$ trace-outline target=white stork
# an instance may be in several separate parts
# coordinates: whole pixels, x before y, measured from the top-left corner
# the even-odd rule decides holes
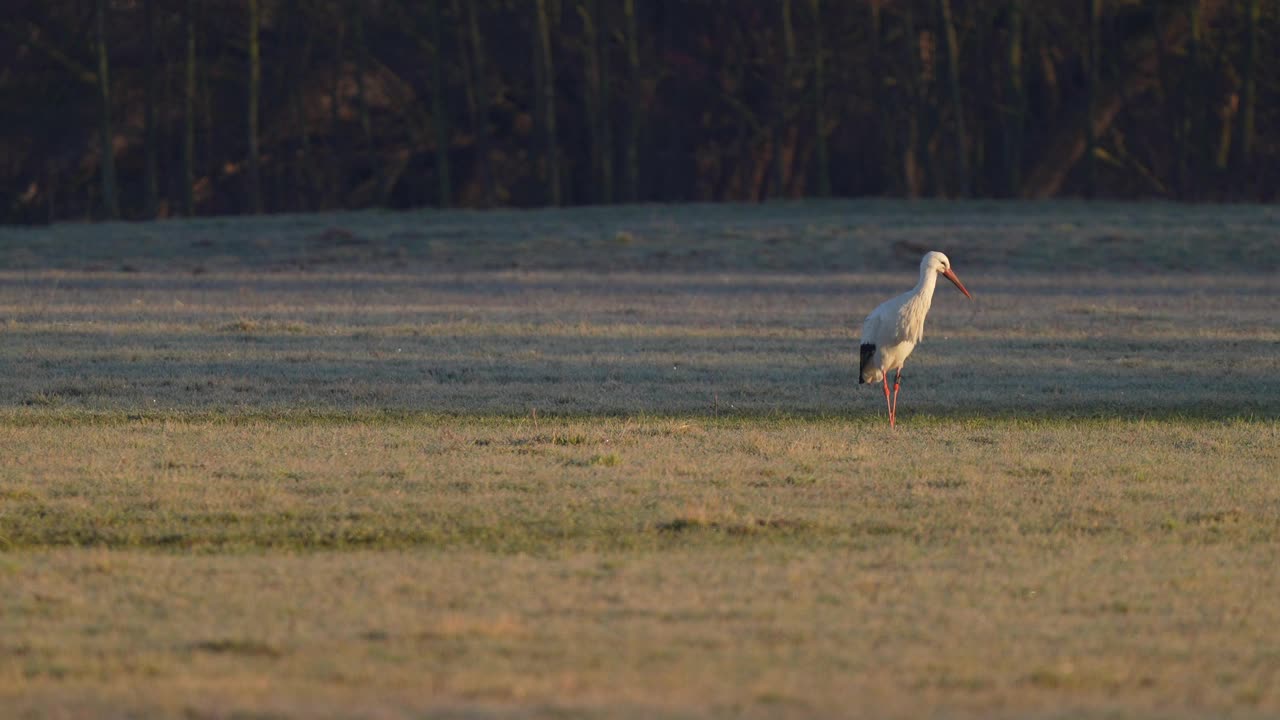
[[[901,380],[901,370],[903,363],[923,337],[925,318],[930,308],[938,274],[948,278],[966,297],[973,298],[950,267],[951,263],[945,254],[932,250],[924,255],[920,264],[919,281],[913,290],[886,301],[877,307],[864,321],[861,339],[859,384],[867,384],[879,381],[883,383],[891,428],[895,426],[897,396]],[[890,370],[896,371],[893,392],[891,401],[887,377]]]

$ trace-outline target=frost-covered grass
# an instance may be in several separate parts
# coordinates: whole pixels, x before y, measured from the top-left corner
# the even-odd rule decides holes
[[[831,202],[799,206],[600,209],[554,212],[372,214],[0,230],[0,708],[19,717],[832,717],[1243,717],[1280,715],[1280,483],[1280,292],[1271,273],[1276,220],[1270,208]],[[940,286],[923,343],[908,363],[897,432],[887,430],[879,389],[856,386],[857,323],[877,302],[914,284],[920,248],[946,249],[976,300]]]
[[[895,273],[819,275],[741,273],[689,274],[550,272],[222,274],[13,272],[0,274],[0,358],[7,375],[0,387],[0,413],[12,415],[89,411],[242,413],[276,411],[496,414],[781,414],[866,416],[880,411],[878,389],[857,386],[854,368],[861,319],[877,302],[914,284],[916,262],[901,262]],[[1275,416],[1280,408],[1280,331],[1275,314],[1280,292],[1270,275],[1091,275],[994,272],[953,255],[957,270],[977,298],[971,302],[948,286],[940,287],[922,344],[908,363],[900,404],[905,422],[915,411],[980,417],[1189,415],[1198,417]]]
[[[373,212],[177,220],[150,223],[62,224],[47,228],[0,228],[0,267],[117,270],[179,269],[189,272],[307,268],[318,269],[427,267],[452,271],[480,269],[855,272],[880,271],[934,248],[959,255],[967,267],[1046,271],[1265,271],[1280,268],[1274,241],[1280,233],[1280,209],[1270,206],[1180,206],[1161,203],[997,202],[894,201],[876,200],[732,205],[640,206],[546,210]]]

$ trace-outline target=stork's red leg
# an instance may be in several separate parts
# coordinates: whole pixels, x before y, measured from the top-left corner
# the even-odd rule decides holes
[[[899,389],[901,382],[901,370],[899,369],[895,371],[895,381],[893,391],[891,416],[896,420],[896,405]]]
[[[887,372],[883,377],[883,385],[891,428],[894,427],[894,421],[893,406],[890,399],[890,392],[887,380]]]

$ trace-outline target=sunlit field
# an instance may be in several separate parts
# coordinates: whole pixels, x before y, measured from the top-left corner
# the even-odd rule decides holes
[[[549,212],[359,214],[0,230],[0,709],[17,717],[462,717],[1266,717],[1280,714],[1280,289],[1280,211],[1256,207],[835,202],[745,207],[647,207]],[[880,389],[856,385],[859,322],[879,301],[913,286],[921,253],[944,250],[976,300],[940,285],[922,343],[905,367],[897,430],[890,432]]]

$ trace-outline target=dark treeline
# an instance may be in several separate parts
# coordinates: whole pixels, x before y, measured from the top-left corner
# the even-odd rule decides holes
[[[0,222],[379,207],[522,206],[631,202],[746,201],[820,196],[1083,197],[1274,200],[1280,183],[1280,86],[1277,2],[1252,0],[8,0],[0,34]]]

